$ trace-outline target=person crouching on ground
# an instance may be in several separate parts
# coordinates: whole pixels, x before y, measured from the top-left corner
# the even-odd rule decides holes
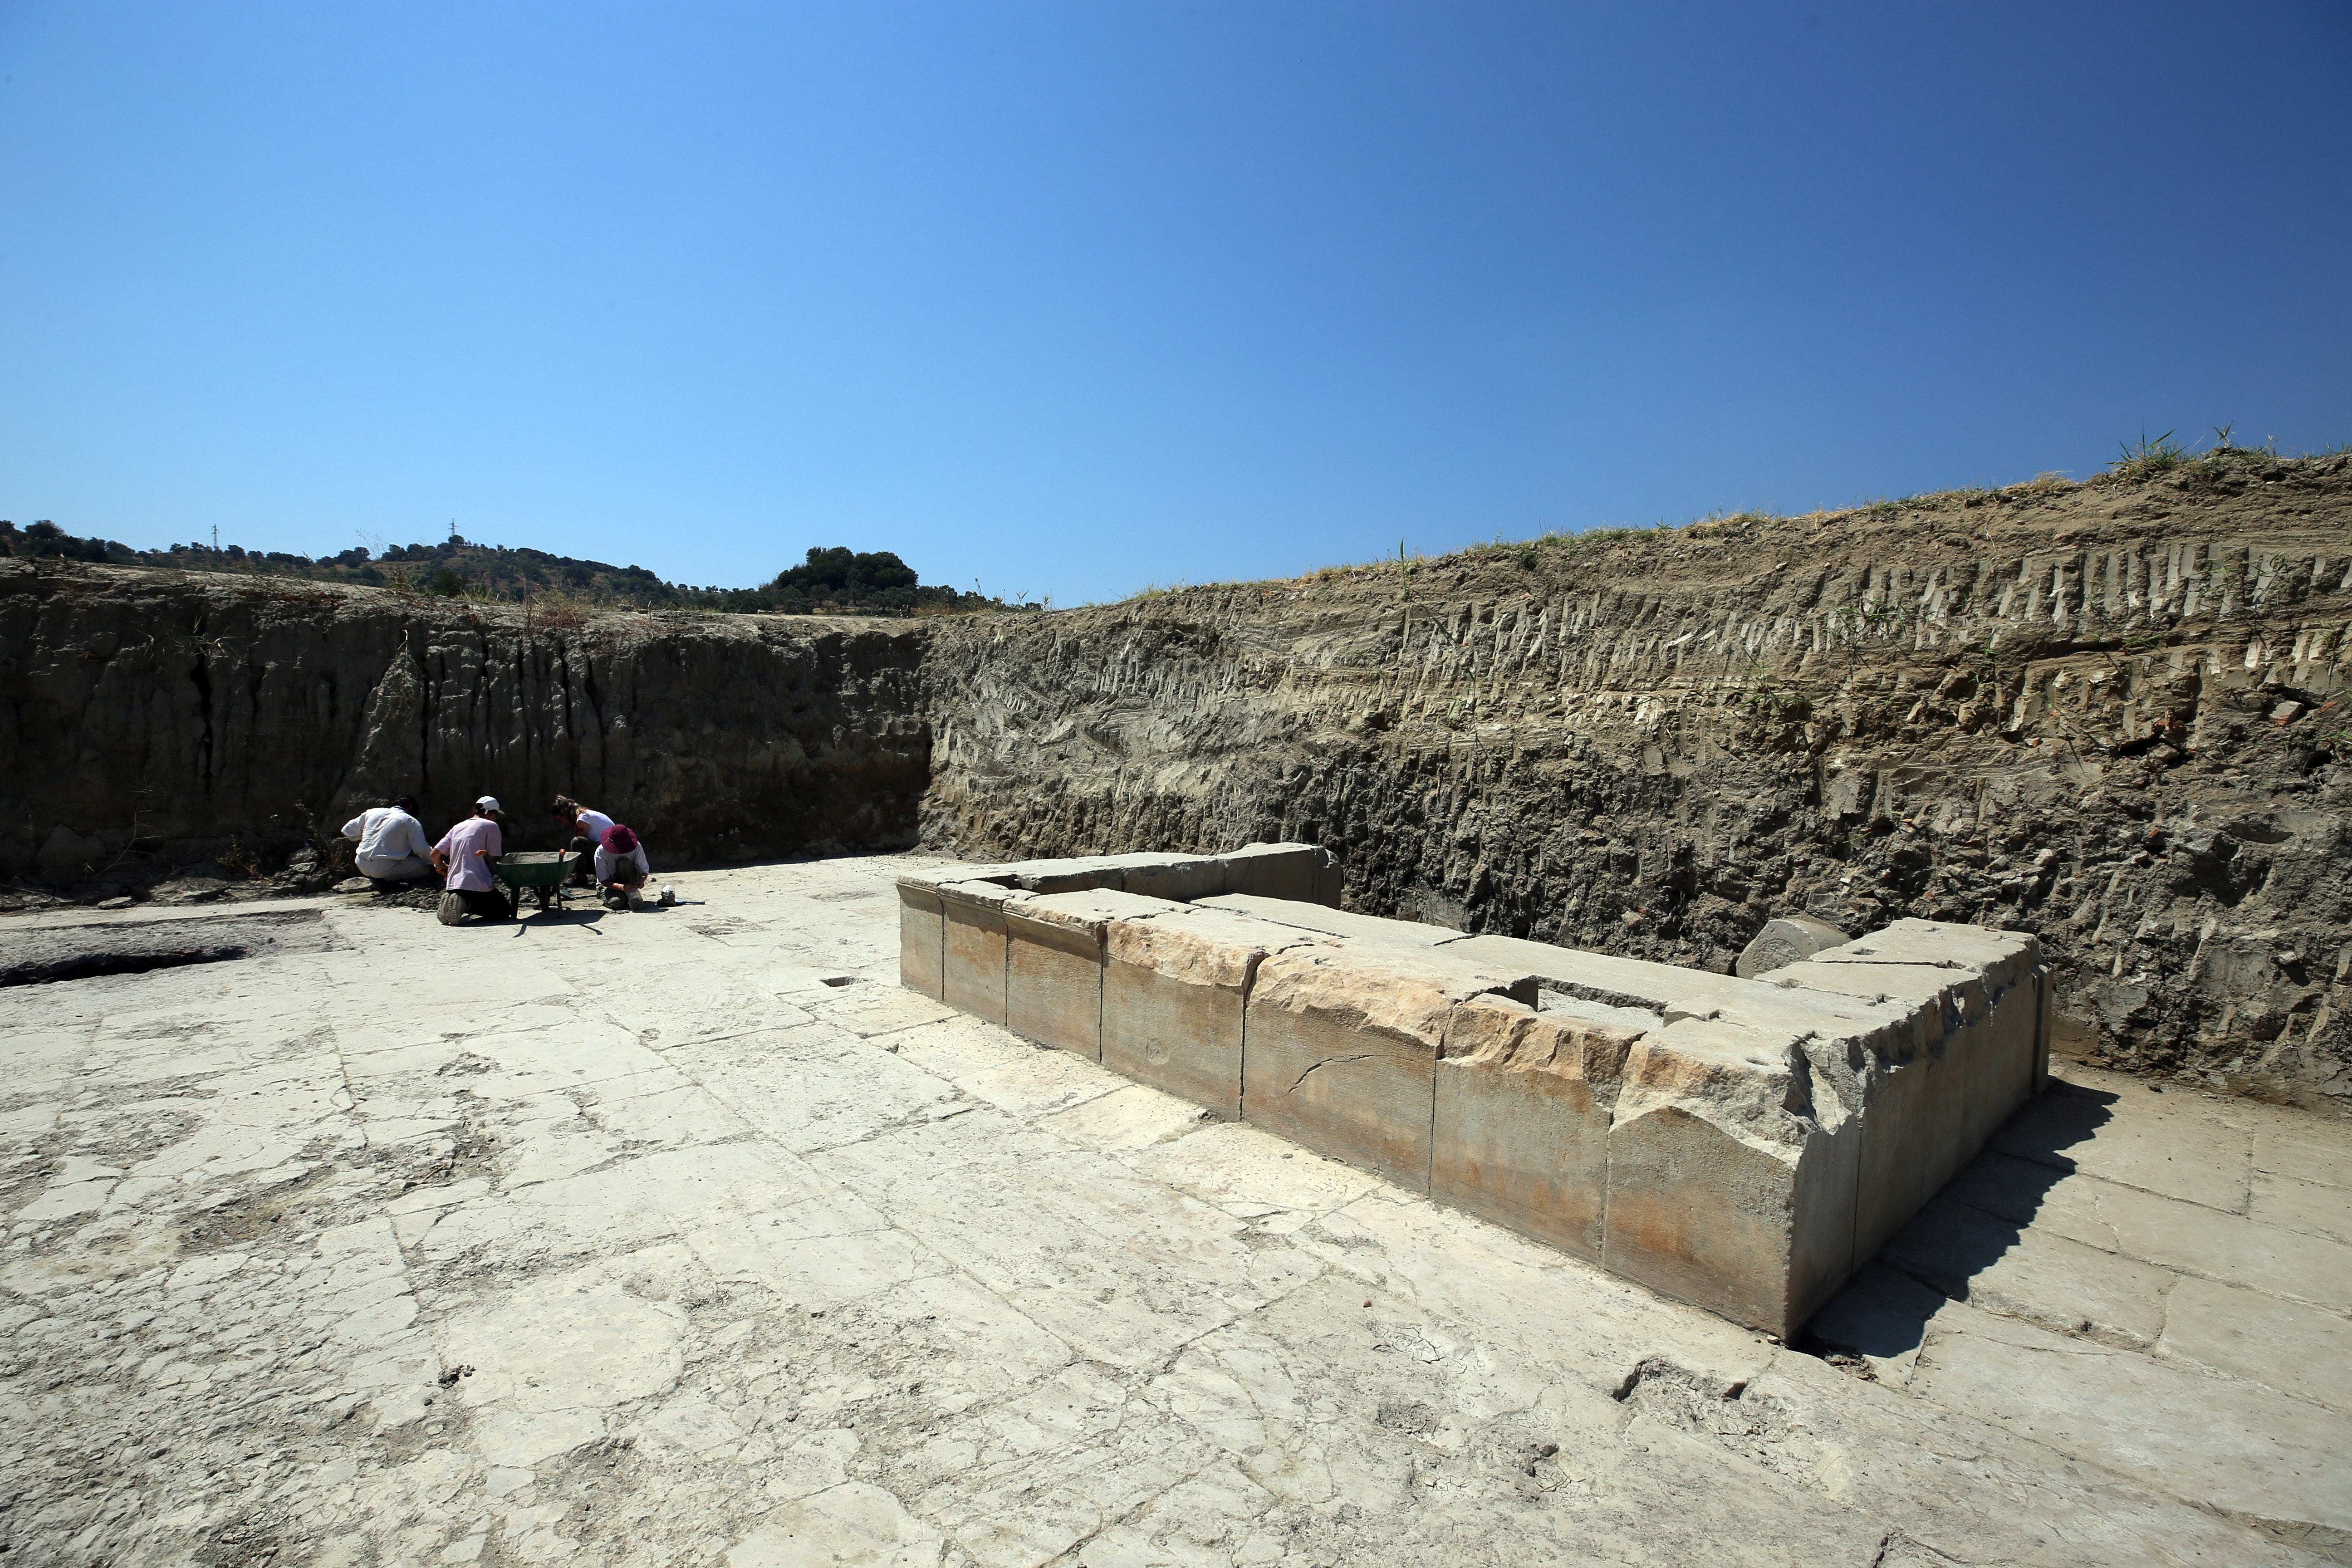
[[[616,824],[608,815],[583,805],[567,795],[558,795],[551,808],[559,824],[561,835],[566,839],[563,852],[582,857],[581,866],[569,879],[570,885],[584,888],[590,884],[591,868],[587,859],[601,845],[604,836]]]
[[[456,925],[468,912],[491,922],[513,919],[513,906],[499,889],[489,864],[502,855],[502,836],[497,818],[501,809],[497,798],[486,795],[476,801],[475,815],[452,827],[430,851],[435,867],[445,873],[445,889],[437,915],[442,924]]]
[[[366,810],[341,827],[341,837],[357,841],[355,869],[361,875],[378,881],[401,881],[420,879],[434,874],[431,846],[415,815],[419,805],[414,796],[404,796],[392,804]]]
[[[630,828],[617,824],[605,831],[595,853],[595,877],[603,890],[603,900],[607,909],[627,910],[634,895],[643,888],[650,870],[643,846]]]

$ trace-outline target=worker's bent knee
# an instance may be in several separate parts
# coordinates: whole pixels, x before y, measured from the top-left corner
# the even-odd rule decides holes
[[[484,921],[492,923],[511,921],[515,916],[514,906],[495,890],[466,889],[445,890],[438,908],[439,920],[445,924],[457,924],[464,915],[470,914]]]

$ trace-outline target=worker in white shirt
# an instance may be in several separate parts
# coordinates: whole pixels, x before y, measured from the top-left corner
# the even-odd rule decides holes
[[[628,910],[633,896],[641,889],[651,872],[643,846],[630,828],[616,824],[605,832],[594,853],[594,874],[607,909]]]
[[[403,881],[435,876],[430,858],[431,843],[415,815],[419,803],[412,796],[404,796],[389,805],[369,809],[342,826],[341,837],[357,841],[355,863],[359,874],[378,881]]]
[[[564,852],[583,857],[583,862],[569,879],[572,887],[589,886],[591,868],[586,859],[601,845],[604,835],[616,825],[610,816],[583,805],[567,795],[557,795],[551,808],[564,840]]]

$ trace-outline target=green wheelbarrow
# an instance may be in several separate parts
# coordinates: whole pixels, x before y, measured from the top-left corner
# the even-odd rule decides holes
[[[564,896],[563,886],[585,856],[560,851],[538,851],[508,854],[489,862],[493,875],[511,891],[519,911],[526,890],[534,894],[541,912],[561,905]]]

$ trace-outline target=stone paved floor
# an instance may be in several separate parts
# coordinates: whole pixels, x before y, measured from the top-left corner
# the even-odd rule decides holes
[[[1064,1055],[1033,1047],[896,987],[892,858],[680,875],[678,909],[453,931],[413,912],[327,903],[336,950],[0,992],[0,1537],[8,1563],[966,1564],[1489,1563],[2272,1563],[2352,1559],[2352,1132],[2343,1123],[2079,1073],[2036,1106],[1819,1321],[1828,1357],[1790,1350]]]

